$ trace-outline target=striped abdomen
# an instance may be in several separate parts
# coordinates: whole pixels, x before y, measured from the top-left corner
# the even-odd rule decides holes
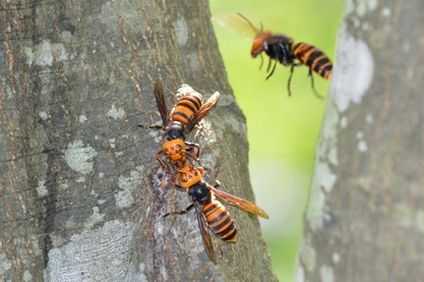
[[[223,205],[219,201],[214,200],[204,205],[203,204],[202,213],[206,220],[208,226],[213,232],[216,236],[225,241],[235,242],[236,240],[237,229],[236,228],[234,222],[229,213]]]
[[[199,110],[202,104],[202,96],[197,93],[193,93],[193,94],[182,96],[178,101],[171,113],[170,120],[173,121],[178,121],[187,126],[193,120],[194,116]]]
[[[293,52],[296,58],[303,64],[307,66],[315,72],[321,76],[326,79],[331,79],[332,71],[332,64],[330,60],[327,55],[325,55],[322,51],[315,47],[309,44],[300,42],[293,45]]]

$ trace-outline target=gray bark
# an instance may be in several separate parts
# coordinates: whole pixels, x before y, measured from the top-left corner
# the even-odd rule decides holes
[[[424,109],[423,83],[424,79],[424,36],[422,31],[424,27],[424,2],[419,0],[405,1],[392,0],[388,1],[347,1],[347,12],[338,39],[335,71],[317,157],[311,196],[306,216],[304,245],[301,252],[298,281],[422,281],[424,274],[424,189]]]
[[[161,136],[159,131],[137,128],[138,123],[149,125],[159,119],[152,95],[153,80],[161,79],[165,85],[168,103],[172,102],[172,95],[181,83],[186,83],[207,96],[218,90],[223,98],[192,140],[200,142],[203,149],[202,157],[211,181],[219,178],[229,192],[250,199],[254,197],[249,183],[245,119],[236,104],[227,80],[215,37],[209,20],[210,14],[207,1],[188,0],[182,1],[106,1],[102,0],[10,1],[0,0],[0,281],[275,281],[257,219],[229,207],[240,229],[238,244],[231,245],[214,240],[219,259],[216,266],[209,261],[204,251],[194,213],[177,217],[159,218],[164,212],[187,207],[189,200],[186,194],[159,187],[158,166],[154,158]]]

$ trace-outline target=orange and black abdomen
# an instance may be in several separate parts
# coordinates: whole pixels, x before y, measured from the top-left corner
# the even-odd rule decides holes
[[[236,241],[237,230],[235,226],[234,222],[229,213],[223,205],[219,201],[213,200],[208,203],[203,205],[202,210],[203,215],[205,218],[208,226],[213,232],[216,236],[225,241],[234,242]]]
[[[315,47],[309,44],[300,42],[293,45],[293,52],[295,57],[303,64],[307,66],[316,73],[326,79],[331,79],[332,71],[332,64],[330,60],[327,55],[325,55],[322,51]]]
[[[171,113],[170,120],[173,121],[178,121],[185,125],[189,125],[193,119],[195,115],[199,110],[202,104],[202,97],[196,93],[192,93],[194,94],[182,96],[177,102],[174,108]]]

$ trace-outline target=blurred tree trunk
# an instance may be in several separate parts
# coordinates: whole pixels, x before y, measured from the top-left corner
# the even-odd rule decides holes
[[[404,1],[392,0],[388,1],[348,1],[346,16],[338,38],[335,73],[318,151],[310,201],[307,209],[304,242],[301,253],[298,281],[359,281],[363,282],[394,281],[422,281],[424,276],[424,167],[424,58],[424,13],[424,2],[420,0]]]
[[[239,242],[232,246],[214,240],[220,263],[216,267],[208,259],[204,250],[194,214],[177,217],[159,218],[166,211],[185,208],[190,202],[186,194],[160,188],[157,173],[158,167],[154,157],[161,136],[159,131],[137,128],[137,123],[150,124],[159,120],[152,93],[153,80],[164,80],[168,102],[172,101],[172,94],[181,83],[188,83],[208,97],[214,90],[223,94],[220,104],[204,123],[204,127],[195,140],[202,142],[204,163],[211,179],[219,178],[230,192],[252,200],[253,196],[249,181],[245,121],[232,96],[211,24],[207,1],[140,1],[136,0],[110,1],[99,0],[47,1],[1,0],[0,8],[0,281],[275,281],[257,220],[230,207],[240,229]]]

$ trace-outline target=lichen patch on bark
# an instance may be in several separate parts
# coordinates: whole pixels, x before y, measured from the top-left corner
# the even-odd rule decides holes
[[[322,265],[320,268],[320,272],[321,282],[334,282],[335,280],[334,276],[334,272],[332,268],[332,267],[326,265]]]
[[[335,66],[334,78],[332,82],[332,88],[331,92],[334,96],[333,99],[337,106],[339,112],[345,112],[351,104],[360,104],[363,98],[366,94],[371,84],[374,74],[374,60],[368,45],[360,39],[357,39],[350,34],[348,30],[344,26],[341,30],[339,37],[336,58],[337,63]]]
[[[179,46],[183,47],[187,44],[189,36],[188,35],[188,27],[184,18],[185,17],[179,16],[176,22],[175,23],[174,27],[177,40],[177,42],[179,45]]]
[[[93,164],[94,160],[93,159],[97,156],[97,152],[92,147],[88,145],[84,146],[83,142],[81,140],[77,140],[67,145],[68,146],[64,153],[66,163],[74,170],[82,174],[87,174],[93,171]]]
[[[48,255],[49,259],[47,268],[45,272],[45,281],[124,281],[128,272],[127,270],[130,245],[134,228],[134,224],[130,223],[125,223],[115,220],[114,221],[106,222],[103,227],[90,231],[86,231],[71,237],[70,241],[62,246],[51,249]]]
[[[27,59],[27,64],[30,65],[34,64],[40,66],[52,66],[53,62],[57,62],[64,61],[68,59],[68,54],[63,43],[52,43],[48,40],[43,40],[40,44],[36,45],[33,49],[25,48],[25,51]]]
[[[125,113],[124,109],[120,107],[118,108],[113,104],[110,109],[107,113],[107,116],[115,120],[117,120],[122,119],[125,115]]]
[[[134,202],[134,198],[133,193],[141,184],[144,167],[142,166],[137,166],[136,169],[131,171],[129,176],[125,176],[123,175],[119,176],[118,181],[118,185],[120,189],[115,195],[116,204],[120,208],[126,208],[131,206]]]
[[[7,271],[11,269],[12,265],[10,261],[8,259],[5,254],[0,254],[0,275],[5,275]]]

